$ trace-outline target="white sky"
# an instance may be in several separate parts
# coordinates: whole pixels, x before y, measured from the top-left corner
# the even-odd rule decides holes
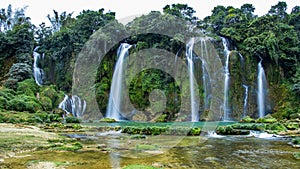
[[[31,22],[37,26],[41,23],[45,21],[48,25],[48,19],[45,17],[49,14],[53,17],[53,8],[60,13],[66,11],[69,13],[74,12],[73,17],[77,16],[81,11],[85,9],[97,10],[101,8],[104,8],[106,12],[109,10],[116,12],[116,18],[119,19],[125,18],[134,15],[146,14],[153,10],[157,11],[161,11],[164,6],[168,4],[179,3],[187,4],[195,10],[197,11],[196,16],[201,19],[211,14],[211,11],[216,5],[231,6],[238,8],[246,3],[250,3],[254,5],[255,9],[255,14],[260,16],[266,14],[272,5],[276,5],[278,2],[278,0],[0,0],[0,8],[7,8],[8,4],[12,4],[13,9],[28,6],[26,12],[26,16],[31,17]],[[291,9],[295,6],[300,5],[299,0],[286,0],[288,7],[287,13],[290,13]]]

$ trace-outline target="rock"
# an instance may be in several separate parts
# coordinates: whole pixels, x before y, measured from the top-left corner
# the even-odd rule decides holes
[[[17,85],[17,83],[22,81],[26,79],[28,79],[32,77],[32,66],[28,64],[24,63],[16,63],[14,64],[13,64],[9,71],[8,75],[7,73],[8,78],[6,82],[4,84],[6,87],[16,89]]]
[[[157,168],[161,168],[165,166],[160,162],[155,162],[157,163],[153,163],[152,166]]]
[[[277,121],[277,119],[276,119],[269,114],[265,116],[265,117],[257,119],[256,122],[259,123],[276,123]]]
[[[220,161],[220,159],[215,157],[206,157],[204,160],[204,161],[209,162],[216,161]]]
[[[286,122],[285,127],[289,130],[294,130],[299,129],[299,123],[291,122],[287,123]]]
[[[228,126],[220,126],[216,129],[216,133],[222,135],[249,135],[250,133],[250,131],[249,130],[245,130],[235,129],[231,126],[230,125]]]
[[[243,118],[242,117],[241,122],[252,123],[256,121],[252,118],[248,116],[247,116]]]
[[[113,123],[117,122],[115,119],[111,118],[103,118],[98,121],[100,122]]]

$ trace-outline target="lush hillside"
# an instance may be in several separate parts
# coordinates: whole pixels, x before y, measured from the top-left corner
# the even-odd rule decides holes
[[[125,65],[130,68],[125,72],[128,97],[124,97],[122,110],[129,112],[134,107],[137,112],[130,112],[125,118],[137,120],[154,121],[170,121],[175,120],[190,121],[190,108],[192,104],[188,98],[191,94],[188,81],[178,81],[178,79],[187,77],[188,58],[186,57],[189,47],[187,43],[191,37],[197,37],[192,57],[203,57],[203,51],[207,51],[207,56],[217,56],[221,66],[225,67],[223,37],[228,41],[230,79],[227,102],[228,110],[233,120],[238,120],[247,115],[257,118],[258,106],[257,102],[258,78],[257,66],[260,61],[265,71],[268,87],[268,104],[265,114],[271,113],[275,118],[300,118],[300,6],[294,7],[291,13],[286,13],[287,7],[286,2],[280,2],[271,8],[268,13],[263,16],[254,16],[255,8],[250,4],[245,4],[239,8],[218,6],[212,10],[212,15],[199,20],[191,7],[181,4],[166,5],[163,9],[163,13],[156,11],[136,18],[124,26],[116,20],[114,12],[84,10],[77,16],[65,12],[49,14],[48,18],[52,25],[48,27],[43,23],[37,26],[32,24],[29,18],[25,16],[23,8],[13,12],[11,6],[0,10],[0,112],[6,112],[57,113],[59,104],[63,99],[63,94],[77,94],[87,102],[87,109],[82,117],[89,119],[98,119],[107,113],[113,75],[118,58],[118,48],[123,42],[132,45],[129,51],[130,56]],[[205,99],[210,93],[214,98],[223,98],[223,90],[215,91],[212,81],[209,88],[203,84],[206,80],[203,75],[209,71],[218,72],[211,67],[202,68],[203,63],[208,60],[194,59],[195,92],[200,99],[195,103],[199,105],[198,113],[201,120],[220,120],[221,112],[213,116],[209,113],[217,110],[212,98]],[[34,59],[33,52],[42,55],[42,59],[36,60],[35,64],[43,70],[42,86],[35,84],[33,71]],[[156,93],[163,101],[153,104],[151,92],[157,88],[165,94]],[[91,71],[85,72],[83,67],[78,64],[88,64]],[[174,72],[174,57],[179,59],[178,66]],[[94,83],[90,84],[85,80],[95,78]],[[172,55],[172,63],[168,57],[159,57]],[[210,76],[210,80],[219,78]],[[247,98],[244,92],[247,86]],[[148,67],[155,64],[156,68]],[[90,92],[96,97],[91,98]],[[218,104],[225,104],[221,100]]]

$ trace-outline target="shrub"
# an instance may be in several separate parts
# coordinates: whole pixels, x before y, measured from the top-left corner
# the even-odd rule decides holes
[[[28,96],[35,97],[36,94],[38,90],[38,86],[35,82],[35,80],[31,78],[32,79],[27,79],[23,81],[18,83],[17,86],[18,86],[17,89],[17,94],[23,94]]]
[[[80,119],[74,116],[69,116],[65,118],[66,123],[79,123],[82,121]]]
[[[2,109],[6,109],[7,105],[7,99],[2,96],[0,96],[0,108]]]
[[[53,106],[52,104],[52,100],[50,98],[46,97],[44,97],[44,96],[40,98],[40,101],[42,106],[44,110],[48,111],[52,110]]]

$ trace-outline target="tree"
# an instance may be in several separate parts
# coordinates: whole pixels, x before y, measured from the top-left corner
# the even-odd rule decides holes
[[[73,20],[72,15],[74,13],[71,13],[67,14],[66,11],[65,11],[60,14],[55,10],[53,10],[54,15],[52,18],[49,13],[47,16],[47,17],[50,22],[52,26],[53,32],[56,32],[60,30],[62,28],[60,27],[65,27],[70,24],[71,24]]]
[[[195,24],[198,19],[195,15],[194,17],[195,12],[196,12],[193,8],[188,6],[187,4],[173,4],[170,6],[171,5],[167,5],[163,8],[163,12],[166,14],[176,15],[174,16],[176,16],[184,19],[190,21],[190,22]]]
[[[279,0],[278,4],[277,4],[273,6],[271,6],[271,8],[268,13],[268,14],[278,16],[282,21],[285,17],[286,19],[287,13],[286,14],[287,6],[286,2],[280,1]]]

